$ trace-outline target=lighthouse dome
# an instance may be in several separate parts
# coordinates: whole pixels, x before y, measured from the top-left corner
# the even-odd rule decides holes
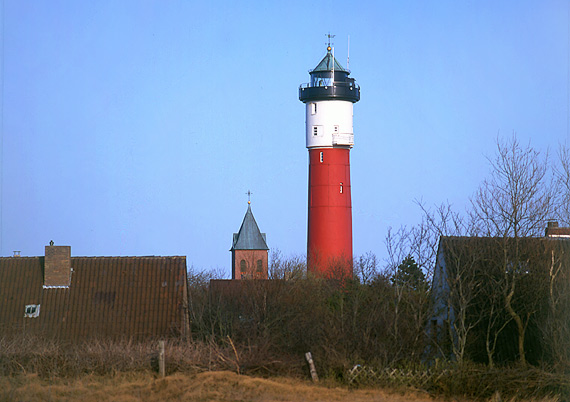
[[[320,62],[310,73],[323,72],[328,72],[332,71],[334,65],[334,71],[344,72],[348,74],[350,73],[350,71],[342,67],[342,65],[335,59],[330,50],[328,50],[327,53]]]
[[[311,78],[311,82],[300,85],[299,92],[299,99],[304,103],[308,101],[333,99],[342,100],[347,100],[354,103],[360,99],[360,89],[353,78],[349,78],[350,71],[346,69],[337,61],[333,55],[330,47],[327,47],[327,53],[314,69],[309,71]]]
[[[321,61],[314,69],[310,71],[311,79],[311,86],[330,86],[332,83],[332,77],[334,73],[334,82],[342,83],[346,81],[350,72],[342,67],[340,63],[336,60],[329,50]]]

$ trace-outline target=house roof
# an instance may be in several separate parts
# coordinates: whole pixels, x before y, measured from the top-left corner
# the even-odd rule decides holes
[[[547,246],[550,245],[555,245],[565,247],[570,247],[570,237],[546,236],[548,237],[521,237],[517,239],[510,237],[479,237],[475,236],[471,237],[465,236],[441,236],[439,242],[439,248],[444,251],[452,247],[458,247],[472,250],[477,246],[486,247],[487,250],[502,247],[506,245],[511,246],[517,241],[522,248],[527,250],[531,247],[535,247],[539,245]],[[568,228],[559,228],[563,230]]]
[[[570,258],[570,237],[524,237],[516,239],[509,237],[470,237],[440,236],[436,265],[436,274],[439,266],[451,272],[459,268],[466,269],[486,270],[493,266],[517,259],[519,261],[529,261],[541,264],[550,261],[552,250],[557,257],[566,259]]]
[[[324,57],[319,63],[310,73],[319,72],[323,72],[332,71],[334,64],[334,70],[336,71],[349,73],[349,70],[344,69],[340,63],[336,59],[332,54],[331,50],[328,50],[326,55]]]
[[[0,292],[2,299],[0,306],[0,335],[17,335],[32,334],[76,341],[92,337],[141,339],[185,334],[187,329],[186,310],[187,304],[186,257],[71,257],[71,280],[68,286],[44,286],[44,257],[0,257]],[[31,305],[39,305],[39,313],[36,318],[25,317],[25,308]]]
[[[488,358],[485,352],[485,338],[491,334],[495,337],[494,361],[504,363],[516,360],[520,355],[516,345],[517,330],[511,321],[512,316],[507,309],[513,306],[519,316],[526,316],[525,352],[529,361],[543,361],[548,349],[545,333],[540,329],[551,310],[550,297],[567,294],[567,284],[570,277],[570,237],[449,237],[441,236],[433,278],[432,293],[433,301],[430,323],[438,325],[440,329],[429,328],[431,336],[439,336],[440,345],[450,342],[445,325],[463,322],[460,328],[469,328],[470,335],[466,345],[466,356],[475,361],[486,362]],[[455,333],[459,326],[451,325],[448,329]],[[444,347],[439,350],[443,353],[451,350]]]
[[[234,233],[232,247],[229,251],[238,250],[267,250],[269,249],[266,243],[266,233],[261,233],[251,210],[251,205],[249,204],[245,215],[238,233]]]

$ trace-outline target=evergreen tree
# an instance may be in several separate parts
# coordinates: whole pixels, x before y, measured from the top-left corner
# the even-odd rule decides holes
[[[392,277],[392,283],[397,286],[405,287],[414,290],[422,290],[427,289],[427,284],[425,275],[412,256],[408,255],[397,268],[396,271]]]

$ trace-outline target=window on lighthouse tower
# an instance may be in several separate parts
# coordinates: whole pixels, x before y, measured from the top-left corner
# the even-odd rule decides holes
[[[344,183],[340,182],[340,194],[344,193],[343,192],[343,184]]]

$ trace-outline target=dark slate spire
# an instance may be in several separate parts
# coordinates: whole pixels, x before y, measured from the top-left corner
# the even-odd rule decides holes
[[[266,242],[266,234],[260,232],[260,231],[253,215],[250,204],[248,204],[248,208],[239,231],[239,232],[233,234],[233,242],[231,250],[268,250]]]

